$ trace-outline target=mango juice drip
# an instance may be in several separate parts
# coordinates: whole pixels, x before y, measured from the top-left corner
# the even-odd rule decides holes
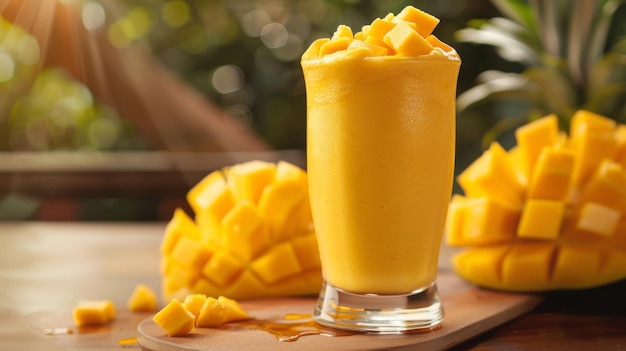
[[[393,29],[405,24],[401,17],[407,10],[395,17],[396,23],[377,41],[363,32],[352,35],[341,25],[333,38],[313,43],[301,60],[307,87],[307,157],[308,157],[309,188],[323,271],[326,282],[353,293],[404,294],[427,287],[436,280],[438,254],[452,188],[455,149],[455,92],[460,60],[453,49],[438,41],[431,40],[435,47],[418,34],[425,45],[425,52],[414,57],[406,55],[414,51],[414,46],[402,49],[402,44],[416,39],[407,39],[400,36],[414,34],[392,33]],[[346,41],[340,38],[350,37],[344,49],[332,41]],[[391,15],[382,20],[393,24],[394,18]],[[370,32],[378,29],[366,28]]]

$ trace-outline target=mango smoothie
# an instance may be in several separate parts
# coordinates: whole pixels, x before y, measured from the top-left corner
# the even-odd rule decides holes
[[[332,38],[320,39],[313,43],[304,54],[301,61],[307,89],[307,156],[310,194],[313,218],[318,238],[324,280],[335,287],[352,293],[389,295],[406,294],[428,288],[435,283],[439,250],[452,189],[455,143],[455,103],[457,78],[461,61],[455,50],[430,34],[439,21],[434,17],[412,7],[408,7],[395,16],[391,14],[364,27],[361,32],[353,33],[347,26],[339,26]]]

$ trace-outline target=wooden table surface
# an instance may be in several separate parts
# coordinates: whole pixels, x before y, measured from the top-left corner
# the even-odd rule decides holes
[[[0,350],[99,350],[142,349],[134,343],[127,345],[98,343],[98,338],[82,337],[79,342],[71,345],[55,342],[55,330],[42,330],[42,325],[54,325],[54,318],[71,320],[70,314],[77,301],[84,299],[110,299],[122,309],[127,298],[138,283],[144,283],[158,290],[160,285],[158,249],[165,223],[38,222],[0,222]],[[470,350],[626,350],[626,281],[604,287],[582,291],[558,292],[543,294],[544,301],[532,311],[455,347],[455,351]],[[108,330],[109,338],[121,340],[134,337],[134,330]],[[442,269],[449,269],[450,250],[443,248],[441,264]],[[137,322],[147,316],[135,315]]]

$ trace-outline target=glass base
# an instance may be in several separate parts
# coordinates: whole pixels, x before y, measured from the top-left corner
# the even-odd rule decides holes
[[[325,282],[323,286],[314,311],[314,319],[321,325],[338,329],[367,332],[394,333],[399,333],[419,329],[431,329],[442,322],[444,313],[435,282],[426,289],[400,295],[355,294],[347,292],[337,288]]]

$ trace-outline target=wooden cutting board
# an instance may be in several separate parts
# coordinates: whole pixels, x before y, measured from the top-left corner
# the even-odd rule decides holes
[[[349,350],[376,350],[383,349],[406,350],[441,350],[449,348],[508,321],[534,308],[541,300],[541,296],[529,294],[510,294],[477,288],[462,281],[452,273],[440,272],[438,280],[438,286],[445,311],[445,318],[440,328],[429,332],[402,334],[367,334],[340,332],[321,327],[312,321],[310,317],[316,303],[316,298],[297,298],[242,301],[241,305],[255,318],[251,321],[231,324],[218,328],[197,328],[189,335],[178,337],[168,337],[160,327],[148,317],[138,324],[138,342],[143,348],[154,351],[219,350],[223,351],[256,350],[328,350],[332,349]]]

